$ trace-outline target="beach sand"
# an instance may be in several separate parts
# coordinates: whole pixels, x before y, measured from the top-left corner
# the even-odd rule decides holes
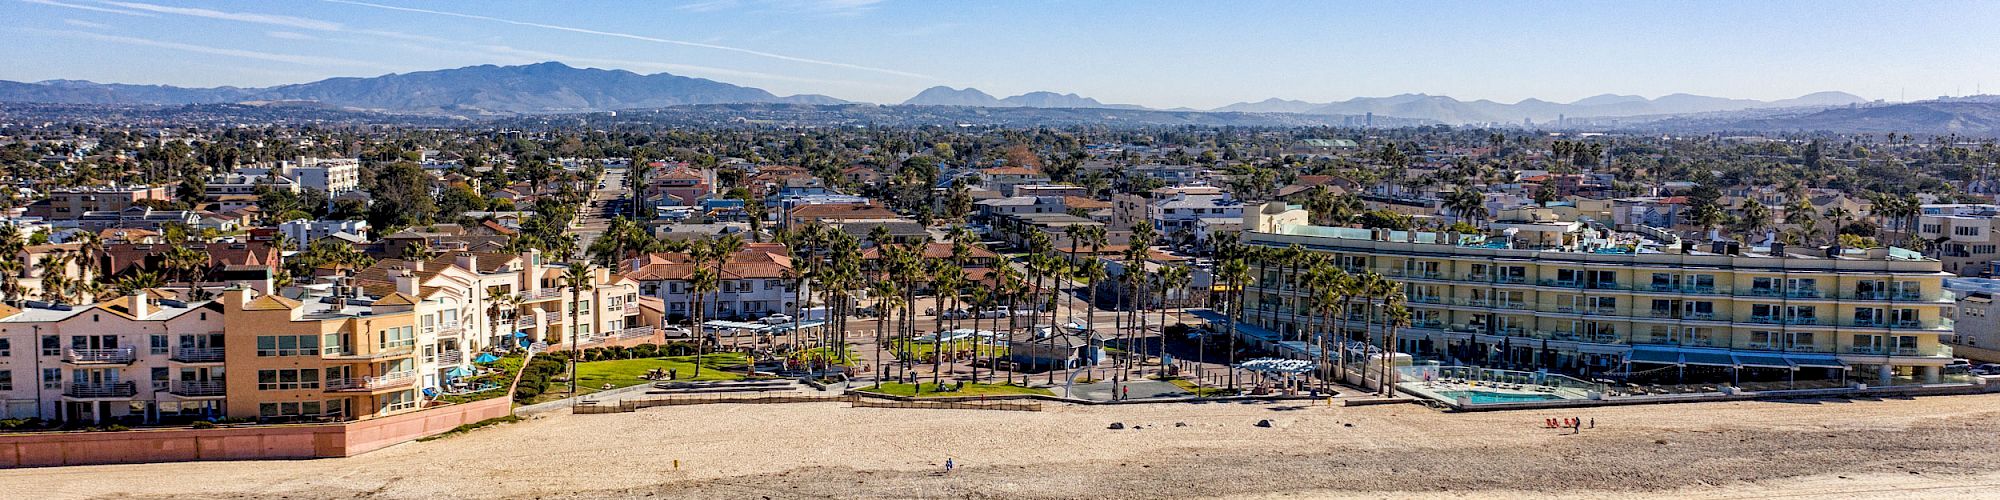
[[[1285,403],[1233,403],[1049,407],[1043,412],[847,408],[844,404],[671,406],[613,415],[552,415],[428,442],[409,443],[345,459],[92,466],[0,471],[0,492],[35,492],[33,498],[411,498],[1168,498],[1628,498],[1683,497],[1718,498],[1969,497],[2000,487],[2000,394],[1907,399],[1697,403],[1568,410],[1447,414],[1408,404],[1346,408]],[[1596,427],[1577,434],[1542,428],[1545,418],[1594,418]],[[941,464],[949,456],[958,468],[945,475]]]

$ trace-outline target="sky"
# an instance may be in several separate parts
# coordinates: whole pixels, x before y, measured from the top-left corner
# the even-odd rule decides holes
[[[0,81],[68,80],[189,86],[261,86],[485,64],[524,64],[551,60],[579,66],[692,76],[765,89],[780,95],[821,94],[856,101],[895,103],[931,86],[975,87],[999,97],[1040,90],[1079,94],[1110,103],[1206,108],[1276,97],[1316,102],[1416,93],[1511,102],[1529,98],[1565,102],[1605,93],[1651,96],[1679,93],[1769,100],[1833,90],[1893,101],[1971,94],[2000,80],[2000,2],[1536,2],[1128,1],[704,0],[579,2],[364,0],[212,1],[154,0],[0,0]]]

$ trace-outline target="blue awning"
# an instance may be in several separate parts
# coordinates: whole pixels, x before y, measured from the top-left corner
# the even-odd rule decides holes
[[[1682,350],[1682,360],[1683,364],[1696,365],[1734,367],[1738,365],[1736,360],[1728,351]]]
[[[1674,365],[1681,365],[1681,353],[1676,350],[1668,349],[1650,349],[1639,346],[1635,346],[1628,354],[1628,362]]]
[[[500,358],[491,353],[483,353],[474,359],[474,363],[490,363],[499,360]]]
[[[470,371],[462,367],[454,367],[446,371],[447,378],[460,378],[471,374]]]
[[[1744,367],[1788,369],[1794,367],[1786,358],[1779,354],[1773,353],[1735,352],[1734,356],[1739,366]]]
[[[435,398],[438,396],[438,392],[433,388],[426,388],[421,392],[428,398]]]
[[[1786,354],[1786,359],[1801,368],[1824,368],[1847,369],[1850,368],[1833,356],[1827,355],[1793,354]]]
[[[514,338],[526,338],[528,335],[525,333],[520,331],[516,331],[514,334]]]

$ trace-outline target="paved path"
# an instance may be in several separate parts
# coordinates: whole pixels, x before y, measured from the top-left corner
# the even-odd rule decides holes
[[[1122,385],[1130,387],[1129,399],[1176,397],[1190,396],[1190,393],[1171,383],[1147,379],[1136,379]],[[1106,381],[1087,384],[1077,384],[1070,389],[1070,396],[1074,398],[1098,401],[1110,401],[1115,399],[1118,384]],[[1057,387],[1057,394],[1061,395],[1061,388]]]

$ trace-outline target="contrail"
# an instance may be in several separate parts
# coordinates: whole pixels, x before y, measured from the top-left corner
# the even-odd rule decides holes
[[[487,16],[386,5],[350,0],[322,0],[328,2],[399,11],[429,14],[479,20],[562,31],[612,37],[741,53],[780,60],[852,69],[922,79],[935,79],[927,75],[845,63],[805,58],[741,48],[704,43],[660,38],[633,34],[603,31],[506,19]]]

